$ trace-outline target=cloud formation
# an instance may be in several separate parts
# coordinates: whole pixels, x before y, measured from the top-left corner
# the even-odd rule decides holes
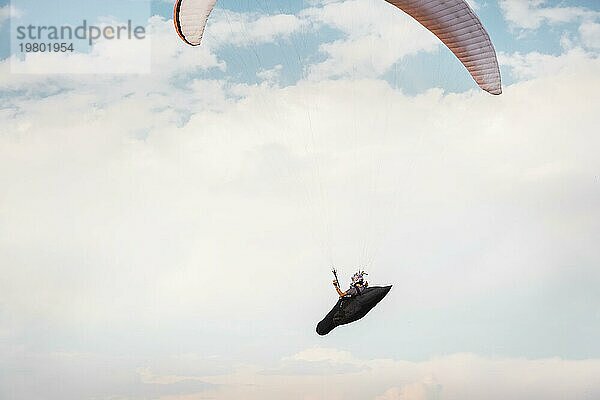
[[[321,352],[319,360],[303,360],[309,366],[326,360],[334,364],[339,363],[340,357],[357,368],[343,373],[323,375],[319,368],[313,369],[313,373],[303,374],[292,373],[281,376],[262,374],[259,366],[241,366],[232,374],[202,378],[216,385],[194,398],[215,397],[222,399],[233,399],[243,397],[249,399],[273,399],[282,396],[292,399],[333,399],[360,398],[376,400],[459,400],[468,397],[498,400],[509,398],[522,399],[539,396],[551,400],[567,397],[590,400],[600,393],[600,387],[594,380],[600,370],[600,360],[569,361],[556,358],[535,360],[503,358],[487,358],[469,354],[458,354],[440,357],[422,362],[411,362],[388,359],[362,359],[351,357],[344,353],[338,355],[335,349],[314,348],[309,350],[314,355]]]
[[[4,5],[0,7],[0,28],[2,28],[5,23],[10,20],[11,17],[16,17],[20,15],[20,12],[14,7],[10,5]]]
[[[315,80],[349,76],[376,77],[388,71],[390,67],[403,58],[421,52],[431,52],[438,48],[439,42],[432,34],[410,17],[384,1],[376,2],[361,0],[329,1],[322,6],[307,9],[304,14],[314,22],[336,28],[343,33],[343,38],[329,43],[322,44],[320,50],[327,55],[326,60],[310,67],[310,77]]]
[[[580,30],[588,45],[570,48],[562,54],[504,53],[501,61],[517,80],[497,99],[475,90],[450,95],[438,88],[410,96],[369,74],[360,78],[350,72],[349,65],[363,66],[372,54],[364,50],[353,56],[341,50],[360,44],[363,37],[389,40],[389,24],[347,21],[335,13],[343,7],[364,7],[366,3],[333,1],[294,17],[276,18],[245,43],[232,35],[231,46],[286,37],[308,21],[336,27],[346,35],[322,45],[326,59],[315,59],[309,67],[329,78],[328,64],[348,73],[337,79],[305,80],[286,86],[276,84],[284,68],[263,71],[260,85],[209,74],[230,68],[218,46],[189,50],[177,42],[169,21],[156,17],[150,23],[156,45],[151,75],[105,76],[9,75],[7,59],[1,64],[0,177],[4,189],[0,202],[0,294],[0,367],[0,397],[19,399],[119,398],[320,399],[350,398],[419,400],[561,398],[596,399],[600,394],[597,384],[600,326],[594,317],[599,300],[598,205],[600,200],[598,143],[599,63],[594,25],[582,23]],[[394,292],[365,321],[337,330],[331,338],[315,338],[314,324],[336,299],[328,279],[330,257],[349,271],[358,261],[372,260],[374,282],[395,282]],[[373,62],[380,73],[409,49],[396,47],[389,60]],[[242,16],[239,22],[263,26],[259,15]],[[416,38],[415,52],[427,51],[429,43]]]
[[[583,19],[592,19],[600,17],[600,13],[583,7],[548,6],[546,0],[499,0],[499,4],[507,21],[518,28],[527,29],[537,29],[544,24],[554,25],[567,23]]]

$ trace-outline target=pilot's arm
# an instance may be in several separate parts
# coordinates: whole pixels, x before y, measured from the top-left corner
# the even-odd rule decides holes
[[[334,279],[333,284],[339,296],[342,297],[346,296],[346,292],[343,292],[340,288],[339,283],[336,279],[335,281]]]

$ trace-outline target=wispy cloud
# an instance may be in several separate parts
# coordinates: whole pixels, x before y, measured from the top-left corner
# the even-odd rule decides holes
[[[299,31],[305,27],[305,22],[297,16],[292,14],[279,13],[270,15],[258,13],[242,13],[217,9],[214,11],[206,31],[206,37],[205,42],[209,46],[213,46],[223,44],[228,44],[238,46],[254,46],[266,43],[270,43],[282,38],[288,37],[294,33]]]
[[[321,6],[307,9],[304,14],[317,24],[325,25],[336,29],[343,33],[343,39],[321,44],[320,49],[327,56],[324,61],[310,67],[311,79],[319,79],[335,77],[360,76],[376,77],[386,72],[394,64],[404,57],[421,52],[430,52],[438,48],[439,43],[435,37],[418,23],[386,2],[374,2],[362,0],[352,0],[350,1],[330,1]]]
[[[588,73],[590,72],[589,68],[595,68],[600,67],[600,61],[594,53],[587,52],[580,48],[575,48],[561,55],[555,56],[538,52],[506,54],[500,54],[499,59],[501,64],[510,68],[511,73],[515,75],[518,79],[533,79],[541,77],[549,77],[555,74],[560,74],[561,71],[570,70],[576,71],[581,69]]]
[[[18,17],[21,13],[18,9],[10,5],[5,5],[1,7],[0,8],[0,28],[12,18]]]
[[[499,0],[499,4],[507,21],[517,28],[528,29],[537,29],[544,24],[552,25],[571,22],[583,19],[598,18],[600,13],[583,7],[548,6],[546,0]]]
[[[582,42],[585,47],[597,50],[600,50],[600,23],[594,22],[585,22],[580,25],[579,30],[579,34],[581,38]]]
[[[290,373],[284,377],[261,374],[257,366],[242,366],[235,373],[205,378],[217,385],[214,389],[208,389],[203,395],[224,399],[244,398],[249,399],[275,399],[282,395],[290,399],[332,399],[357,398],[380,400],[435,400],[439,399],[460,400],[466,397],[495,399],[541,397],[551,400],[561,399],[567,396],[580,399],[591,400],[600,392],[600,385],[593,379],[600,371],[600,360],[527,359],[509,358],[489,358],[468,354],[456,354],[419,362],[412,362],[388,359],[364,359],[354,358],[350,360],[358,369],[332,375],[323,375],[319,368],[309,375]],[[326,354],[336,353],[331,349],[324,349]],[[316,364],[322,361],[305,361]],[[313,354],[320,349],[312,349]],[[328,360],[336,363],[336,358]],[[503,385],[496,385],[499,380]]]

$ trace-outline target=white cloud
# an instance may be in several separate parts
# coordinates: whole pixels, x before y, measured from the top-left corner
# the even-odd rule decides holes
[[[596,378],[600,372],[600,359],[572,360],[557,358],[532,359],[503,357],[484,357],[472,354],[456,354],[442,356],[418,362],[402,360],[352,357],[347,363],[355,367],[333,374],[324,372],[317,364],[329,361],[334,365],[338,362],[333,349],[327,349],[319,361],[305,361],[303,373],[282,369],[279,374],[268,373],[268,366],[186,354],[169,357],[154,352],[150,366],[148,359],[131,356],[110,357],[84,353],[59,352],[34,354],[17,351],[15,356],[1,359],[3,363],[10,362],[13,367],[3,374],[0,384],[11,383],[10,387],[0,386],[0,393],[11,393],[11,399],[20,400],[42,395],[46,399],[111,398],[143,399],[153,397],[172,400],[204,399],[209,398],[224,400],[239,399],[258,400],[287,398],[291,400],[311,399],[320,400],[359,398],[378,400],[462,400],[468,397],[491,400],[541,398],[548,400],[575,398],[579,400],[595,400],[600,392],[600,387]],[[316,353],[320,350],[314,347],[311,352]],[[331,361],[325,354],[333,354]]]
[[[291,399],[331,399],[362,398],[378,400],[461,400],[467,398],[497,400],[509,398],[516,399],[527,398],[562,399],[566,397],[591,400],[600,393],[600,387],[595,378],[600,371],[600,360],[525,359],[509,358],[487,358],[469,354],[457,354],[435,358],[429,361],[415,362],[386,359],[353,359],[353,363],[361,368],[340,374],[323,376],[319,369],[312,375],[281,375],[262,374],[259,366],[242,365],[233,373],[216,376],[206,376],[201,378],[216,386],[205,391],[202,395],[222,399],[274,399],[284,397]]]
[[[330,1],[319,7],[307,9],[304,13],[308,18],[318,24],[323,24],[334,28],[344,33],[344,39],[322,44],[320,50],[327,55],[326,60],[311,67],[309,72],[312,79],[349,76],[374,77],[379,76],[388,70],[392,65],[408,55],[413,55],[419,52],[430,52],[438,48],[439,42],[431,33],[407,15],[401,12],[395,7],[383,1],[375,3],[367,0],[353,0],[349,1]]]
[[[278,39],[284,39],[304,28],[305,22],[295,15],[280,13],[275,14],[243,13],[217,9],[213,12],[207,26],[204,42],[212,46],[216,46],[230,44],[237,46],[255,46],[261,44],[273,42]]]
[[[211,47],[230,45],[245,47],[251,47],[274,42],[281,39],[289,39],[296,48],[303,48],[307,37],[324,27],[333,28],[341,32],[345,38],[321,44],[320,49],[328,58],[322,63],[311,66],[307,74],[316,79],[353,75],[358,76],[378,76],[385,72],[395,63],[405,57],[423,51],[434,51],[440,44],[434,36],[419,24],[393,6],[383,1],[375,3],[365,0],[316,2],[296,15],[288,14],[278,11],[272,14],[241,13],[218,9],[214,11],[206,30],[204,44]]]
[[[441,385],[437,384],[432,378],[427,378],[422,382],[416,382],[399,387],[394,387],[389,389],[381,395],[376,397],[375,400],[436,400],[440,399]]]
[[[500,64],[509,67],[511,71],[519,80],[543,77],[547,77],[567,71],[574,73],[581,70],[582,73],[591,73],[590,68],[598,68],[600,61],[597,56],[592,53],[587,52],[580,48],[574,48],[563,54],[556,56],[535,52],[520,54],[521,53],[508,54],[500,53],[499,58]]]
[[[590,152],[598,115],[592,108],[598,61],[577,50],[557,58],[533,54],[506,58],[519,76],[532,80],[509,88],[507,95],[495,101],[477,92],[443,97],[436,90],[413,98],[394,91],[382,81],[311,82],[283,89],[269,86],[232,88],[224,82],[195,80],[179,88],[169,86],[167,78],[194,60],[179,57],[179,50],[165,50],[165,59],[156,63],[156,75],[127,80],[76,78],[65,89],[37,98],[14,98],[2,114],[3,124],[10,133],[2,138],[4,182],[10,189],[2,201],[4,238],[3,251],[13,260],[4,293],[26,314],[41,306],[52,315],[105,318],[121,314],[121,306],[110,299],[117,298],[143,310],[146,296],[158,296],[160,308],[181,307],[181,314],[198,308],[214,314],[204,301],[212,296],[233,307],[237,304],[216,285],[195,291],[198,280],[225,282],[241,291],[248,280],[281,278],[288,284],[299,285],[278,266],[300,249],[295,266],[317,259],[314,242],[307,238],[313,230],[321,243],[334,240],[333,253],[341,263],[354,263],[363,251],[352,246],[386,226],[380,221],[391,219],[389,205],[368,214],[359,212],[369,204],[385,205],[390,199],[402,203],[405,211],[426,203],[430,206],[407,216],[402,228],[443,244],[447,238],[430,236],[418,218],[434,219],[428,229],[442,231],[448,217],[426,215],[444,209],[448,215],[468,214],[464,204],[500,199],[525,202],[513,188],[543,182],[536,196],[546,197],[545,182],[552,185],[594,170],[596,155]],[[516,220],[514,225],[500,224],[485,253],[473,248],[473,270],[458,275],[449,269],[447,278],[464,289],[450,293],[441,286],[415,285],[414,299],[461,297],[494,283],[477,271],[476,264],[500,275],[496,284],[501,285],[506,268],[518,269],[531,262],[523,274],[545,273],[537,247],[514,242],[536,224]],[[328,197],[307,202],[317,225],[301,222],[304,187],[316,196],[314,154],[318,155],[321,182],[328,188]],[[151,282],[135,286],[136,295],[111,282],[120,274],[127,283],[149,268]],[[99,274],[100,283],[92,289],[105,300],[85,306],[88,292],[79,289],[89,275]],[[36,94],[40,87],[24,80],[9,80],[2,83],[9,90],[25,89]],[[34,287],[44,301],[25,299],[11,279]],[[490,254],[515,254],[512,267],[503,267]],[[238,255],[227,251],[230,242],[249,243]],[[320,220],[323,210],[339,204],[327,225]],[[473,236],[493,227],[473,220]],[[573,225],[582,237],[593,237],[592,227]],[[259,292],[255,301],[261,305],[273,292]],[[252,226],[274,232],[258,239]],[[366,189],[353,181],[363,181],[387,190]],[[19,243],[38,250],[25,253],[14,250]],[[390,268],[382,280],[396,280],[398,272]],[[579,127],[565,143],[564,131],[575,125]],[[554,213],[545,223],[567,223]],[[53,267],[74,278],[66,281],[53,272]],[[182,114],[190,113],[190,121],[181,128]],[[415,270],[412,279],[429,279]],[[311,265],[311,275],[323,270],[317,265]],[[33,270],[39,279],[27,281]],[[237,270],[245,266],[232,278],[227,271]],[[236,101],[231,91],[244,94]],[[500,207],[491,213],[511,212]],[[56,109],[69,109],[70,113],[56,113]],[[264,252],[271,254],[269,263],[263,257]],[[414,263],[421,252],[415,247]],[[551,242],[562,237],[544,237]],[[182,64],[168,62],[176,57]],[[81,302],[69,301],[81,295]],[[332,236],[320,232],[330,229]]]
[[[328,348],[316,347],[314,348],[307,349],[295,354],[291,358],[295,360],[307,361],[307,362],[330,361],[336,363],[342,363],[355,362],[354,358],[349,352],[345,351],[341,351],[333,348]]]
[[[21,15],[20,11],[14,7],[10,5],[5,5],[1,7],[0,8],[0,29],[8,20],[9,22],[10,18],[15,18]]]
[[[590,22],[585,22],[580,25],[579,30],[579,34],[581,38],[582,42],[584,46],[591,49],[600,50],[600,23]]]
[[[280,78],[283,71],[283,67],[280,63],[273,68],[269,69],[264,69],[258,72],[257,75],[261,79],[270,83],[274,83],[278,82]]]
[[[0,88],[11,96],[0,111],[0,177],[4,190],[0,201],[0,294],[0,335],[10,343],[0,346],[0,360],[13,374],[0,376],[0,388],[20,400],[44,396],[51,399],[107,397],[129,393],[141,398],[159,393],[170,399],[213,396],[219,398],[374,398],[414,400],[440,392],[445,400],[472,398],[598,398],[598,360],[535,360],[458,355],[420,362],[354,356],[357,350],[409,351],[395,341],[426,349],[444,336],[406,338],[406,310],[421,312],[476,304],[491,297],[508,308],[488,310],[498,324],[512,326],[510,316],[532,305],[510,302],[515,291],[529,289],[553,299],[552,283],[558,280],[565,299],[563,313],[572,316],[598,303],[598,259],[598,176],[598,58],[577,47],[558,57],[534,53],[503,55],[503,61],[522,81],[508,87],[500,98],[476,91],[447,95],[436,89],[410,97],[375,79],[303,82],[287,87],[239,84],[196,76],[193,71],[227,67],[210,46],[189,52],[173,37],[168,20],[153,20],[157,42],[152,74],[145,76],[0,76]],[[387,233],[372,276],[375,281],[395,283],[394,293],[365,321],[335,331],[334,338],[315,338],[314,323],[335,299],[328,277],[330,260],[350,269],[358,261],[371,261],[381,232]],[[553,321],[543,351],[568,353],[574,346],[595,349],[573,325],[584,325],[587,333],[599,330],[592,320],[569,325],[554,309],[545,313],[536,308],[534,322]],[[484,336],[485,347],[514,353],[541,340],[534,333],[524,332],[516,345],[505,338]],[[322,343],[346,340],[346,350],[311,348],[274,362],[264,354],[279,358],[318,340]],[[435,320],[461,338],[477,330],[478,325]],[[160,358],[183,350],[197,353],[186,361]],[[274,37],[290,29],[262,30],[254,40]],[[90,353],[57,353],[53,350],[75,347]],[[332,12],[330,23],[345,26]],[[374,332],[387,336],[369,343]],[[384,332],[367,330],[378,324]]]
[[[23,60],[14,56],[10,58],[10,63],[3,62],[1,66],[7,70],[0,79],[0,83],[17,85],[22,82],[36,82],[49,80],[47,74],[68,74],[72,75],[93,73],[97,75],[108,74],[147,74],[151,72],[156,75],[163,74],[168,70],[168,74],[175,75],[178,71],[187,73],[214,68],[224,69],[225,65],[222,61],[218,61],[211,46],[202,46],[191,53],[173,34],[172,23],[159,17],[152,17],[148,22],[146,39],[142,40],[99,40],[89,53],[76,52],[35,54],[30,52]],[[7,73],[9,65],[12,74]],[[105,77],[99,79],[112,79],[112,77]],[[36,77],[31,74],[40,75]]]
[[[548,6],[546,0],[500,0],[499,4],[504,14],[505,19],[516,27],[524,29],[536,29],[545,24],[556,24],[572,22],[582,19],[598,18],[600,13],[581,7]]]

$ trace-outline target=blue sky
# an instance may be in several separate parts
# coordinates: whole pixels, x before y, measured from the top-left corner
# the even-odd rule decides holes
[[[343,37],[344,32],[324,26],[316,32],[300,31],[278,43],[257,44],[250,47],[225,47],[220,50],[221,57],[228,62],[226,78],[247,81],[255,79],[255,70],[270,67],[280,63],[290,54],[289,44],[291,40],[295,47],[302,49],[303,62],[287,58],[288,65],[285,71],[293,82],[301,76],[300,70],[311,60],[323,56],[318,54],[319,43],[330,42]],[[554,25],[542,22],[539,29],[523,29],[514,24],[507,24],[502,15],[502,8],[493,1],[479,1],[477,10],[492,38],[497,51],[511,53],[518,52],[525,53],[533,51],[556,55],[561,52],[560,39],[567,32],[576,31],[579,21],[574,20]],[[36,2],[31,2],[36,6],[31,8],[26,0],[20,0],[16,3],[29,10],[26,14],[35,20],[36,13],[44,16],[44,21],[54,21],[58,24],[79,24],[84,17],[91,20],[110,16],[122,20],[132,19],[136,23],[149,13],[170,19],[172,12],[172,3],[163,1],[143,1],[115,2],[115,6],[105,2],[99,8],[92,5],[74,2],[64,7],[53,5],[40,5]],[[393,84],[403,86],[408,92],[422,91],[426,85],[442,85],[448,90],[463,90],[474,85],[462,72],[462,67],[445,48],[441,53],[430,56],[423,54],[402,61],[401,67],[412,79],[405,79],[401,76],[389,74],[388,78]],[[275,14],[280,13],[294,14],[306,7],[302,1],[290,0],[278,2],[276,7],[266,3],[253,7],[248,1],[221,1],[218,10],[222,9],[237,12],[246,12]],[[546,7],[557,6],[562,8],[575,7],[583,7],[597,11],[597,4],[590,2],[559,1],[546,3]],[[0,45],[0,56],[6,57],[9,53],[9,24],[3,24],[1,28],[5,34]],[[508,68],[503,68],[503,78],[506,83],[512,83],[513,79]],[[282,53],[280,47],[288,45],[287,53]],[[260,53],[260,61],[254,56]],[[423,79],[415,78],[423,73]],[[9,3],[3,0],[0,5]],[[210,76],[216,76],[213,70]]]
[[[172,29],[170,1],[151,2],[148,26],[150,48],[127,43],[103,41],[83,54],[9,60],[9,7],[0,2],[0,178],[3,188],[0,204],[0,397],[59,399],[332,399],[413,400],[598,398],[600,366],[599,251],[600,164],[598,160],[600,7],[596,1],[480,0],[473,2],[496,47],[505,87],[501,97],[481,92],[454,56],[418,25],[391,7],[365,0],[285,1],[276,3],[233,0],[220,2],[208,25],[203,47],[185,47]],[[367,265],[372,284],[395,284],[389,296],[363,320],[319,338],[313,328],[336,300],[329,271],[332,263],[339,267],[345,284],[356,265]],[[108,3],[81,4],[90,19],[143,17],[148,4],[120,2],[117,10]],[[33,11],[61,23],[77,23],[79,14],[45,2]],[[88,69],[134,65],[141,60],[150,64],[149,71],[88,74]]]

